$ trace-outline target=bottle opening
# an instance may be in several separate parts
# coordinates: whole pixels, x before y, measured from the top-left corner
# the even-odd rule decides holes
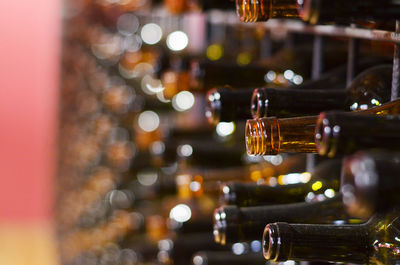
[[[339,135],[341,129],[340,126],[336,125],[332,123],[332,118],[333,116],[326,113],[321,113],[318,118],[316,126],[315,137],[315,141],[317,150],[320,155],[324,156],[333,157],[336,155],[337,147],[337,143],[336,139]]]
[[[262,241],[263,247],[263,254],[265,259],[268,260],[275,260],[277,255],[277,250],[278,238],[273,238],[275,237],[273,236],[278,234],[273,231],[277,231],[277,225],[275,224],[268,224],[265,229],[263,235]]]
[[[217,90],[218,89],[211,89],[213,90],[209,90],[206,96],[207,103],[206,106],[206,116],[210,124],[216,124],[220,121],[221,103],[220,98],[221,96]]]
[[[259,89],[255,89],[252,96],[251,103],[251,114],[254,119],[263,117],[267,116],[265,114],[265,107],[262,101],[263,97],[262,92],[263,91]]]

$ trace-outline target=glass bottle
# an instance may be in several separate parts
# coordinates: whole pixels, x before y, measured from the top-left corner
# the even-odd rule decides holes
[[[343,194],[343,200],[348,212],[355,216],[364,218],[369,217],[376,212],[384,213],[397,206],[399,201],[399,194],[398,192],[400,184],[398,174],[400,167],[400,154],[396,152],[377,150],[372,151],[360,151],[344,160],[342,173],[341,190]]]
[[[259,239],[266,224],[279,221],[306,223],[330,223],[336,220],[346,220],[350,217],[346,213],[343,205],[341,196],[337,196],[320,202],[313,202],[307,203],[305,202],[280,205],[262,206],[247,207],[225,206],[216,209],[214,213],[214,233],[215,241],[223,245],[230,242],[237,242]]]
[[[280,185],[276,186],[260,185],[254,182],[234,182],[226,183],[221,185],[221,203],[243,207],[271,204],[278,204],[299,202],[306,201],[310,201],[321,197],[317,195],[327,196],[331,197],[335,195],[335,192],[339,190],[339,183],[341,171],[341,159],[332,159],[320,163],[311,174],[307,172],[299,175],[299,180],[297,184]]]
[[[309,115],[318,115],[321,111],[332,110],[354,110],[370,108],[390,100],[390,84],[392,77],[392,66],[388,65],[380,65],[368,69],[359,74],[353,81],[347,89],[331,90],[326,91],[326,88],[339,84],[335,77],[341,76],[341,69],[334,70],[328,75],[319,80],[307,82],[293,89],[286,89],[260,88],[255,90],[252,98],[251,109],[253,118],[258,118],[275,116],[281,118]],[[360,69],[372,65],[367,61],[359,64]]]
[[[250,103],[253,93],[253,89],[243,89],[237,90],[230,88],[232,87],[224,86],[226,87],[216,88],[208,91],[206,97],[207,102],[206,111],[206,116],[211,124],[217,124],[220,122],[227,122],[245,120],[251,117],[250,107]]]
[[[313,24],[330,22],[349,23],[361,21],[378,21],[376,20],[386,21],[390,19],[397,19],[400,14],[400,2],[388,0],[376,1],[372,0],[354,1],[350,1],[340,0],[336,1],[320,0],[298,0],[298,9],[300,17],[305,21]]]
[[[164,4],[169,12],[176,15],[179,14],[186,12],[198,10],[207,11],[211,9],[225,10],[229,10],[234,9],[235,6],[233,1],[231,0],[222,1],[202,0],[164,0]]]
[[[400,117],[392,115],[357,115],[356,113],[328,112],[323,112],[318,117],[315,133],[315,142],[318,153],[323,156],[334,157],[341,154],[350,154],[360,149],[377,148],[384,148],[390,150],[400,150],[399,139],[400,121]],[[396,106],[399,111],[400,107]],[[394,104],[392,102],[388,104]]]
[[[271,18],[298,18],[297,4],[297,0],[261,0],[256,2],[252,1],[244,0],[236,0],[236,8],[237,14],[239,18],[242,22],[253,22],[266,21]]]
[[[398,264],[400,259],[399,251],[400,245],[398,239],[399,235],[400,221],[397,211],[385,216],[376,216],[370,219],[367,223],[359,225],[328,225],[276,223],[268,224],[265,228],[263,236],[263,247],[264,257],[268,260],[276,262],[290,260],[336,262],[362,264]]]

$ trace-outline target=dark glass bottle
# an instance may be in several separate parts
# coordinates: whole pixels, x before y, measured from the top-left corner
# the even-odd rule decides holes
[[[321,225],[303,224],[273,223],[266,226],[263,236],[263,248],[264,256],[267,260],[276,261],[287,261],[285,260],[306,261],[341,262],[345,263],[366,264],[398,264],[400,259],[399,250],[400,245],[398,240],[400,228],[400,220],[396,211],[387,216],[377,216],[370,219],[367,223],[359,225]]]
[[[383,65],[367,69],[356,77],[347,90],[342,89],[326,91],[326,87],[332,86],[336,81],[328,79],[334,79],[335,76],[340,76],[340,69],[334,70],[332,76],[328,76],[321,79],[324,82],[318,81],[312,81],[296,87],[298,89],[285,89],[261,88],[255,90],[252,98],[251,109],[253,118],[258,118],[275,116],[281,118],[310,115],[318,115],[320,112],[330,110],[353,110],[370,108],[390,100],[390,89],[392,74],[392,66],[388,65]],[[370,66],[370,62],[366,61],[365,63],[360,63],[360,67],[364,68]]]
[[[376,1],[372,0],[355,1],[337,0],[339,1],[319,0],[298,0],[298,9],[300,17],[305,21],[313,24],[320,23],[330,22],[349,23],[361,21],[375,21],[377,20],[386,21],[390,19],[397,19],[400,15],[400,2],[389,0]]]
[[[236,255],[231,252],[227,251],[202,251],[194,254],[193,257],[193,264],[198,265],[218,265],[222,264],[239,265],[249,264],[256,265],[265,265],[266,262],[261,253],[245,253],[240,255]]]
[[[329,112],[324,112],[319,115],[315,132],[315,141],[317,150],[320,155],[331,157],[343,154],[350,154],[360,149],[377,148],[384,148],[390,150],[400,150],[399,138],[400,122],[400,117],[391,115],[378,116],[373,114],[367,115],[358,115],[355,113]]]
[[[223,245],[230,242],[253,240],[259,239],[266,224],[273,222],[281,221],[305,223],[330,223],[336,220],[345,220],[349,218],[345,211],[341,201],[341,196],[338,196],[321,202],[317,202],[305,203],[307,202],[280,205],[245,207],[239,208],[235,206],[224,206],[216,209],[214,213],[214,233],[215,241]]]
[[[399,197],[400,182],[398,177],[400,170],[400,154],[395,152],[383,151],[376,151],[361,151],[345,159],[343,166],[341,188],[343,195],[343,200],[348,212],[355,216],[366,218],[377,212],[387,212],[399,205]]]
[[[292,152],[317,153],[317,141],[320,154],[332,157],[340,152],[345,153],[357,150],[354,145],[341,146],[339,151],[331,147],[336,144],[337,140],[331,140],[340,135],[334,129],[335,124],[330,131],[323,132],[321,129],[324,125],[322,115],[317,126],[318,116],[308,116],[296,118],[277,119],[273,117],[253,120],[248,120],[246,127],[246,146],[248,154],[260,155],[273,154],[277,154],[281,152]],[[387,128],[391,128],[393,133],[397,118],[393,117],[379,118],[377,115],[392,115],[400,113],[400,100],[396,100],[380,106],[365,110],[352,113],[340,113],[337,115],[347,116],[353,120],[357,120],[358,130],[365,130],[363,133],[368,135],[368,130],[374,127],[370,127],[366,130],[366,123],[360,125],[362,118],[367,122],[375,122],[382,121],[386,124]],[[361,138],[356,140],[360,142],[360,147],[379,147],[379,144],[374,144],[366,138]],[[376,126],[371,134],[381,135],[381,139],[376,141],[381,141],[386,137],[387,141],[395,139],[395,135],[388,136],[384,136],[384,132],[380,132]],[[391,149],[399,149],[392,142]],[[391,144],[386,142],[382,145],[388,146]],[[389,124],[391,119],[393,122],[391,126]],[[376,115],[367,115],[369,114],[376,114]],[[348,148],[347,152],[344,148]],[[357,135],[352,136],[357,137]]]
[[[221,196],[221,200],[222,204],[228,204],[243,207],[272,204],[281,204],[286,203],[301,202],[308,199],[307,195],[311,201],[317,195],[326,193],[330,196],[333,196],[339,189],[341,169],[341,159],[335,159],[322,162],[315,168],[311,175],[308,173],[303,173],[304,177],[308,179],[307,183],[292,184],[275,186],[259,185],[253,182],[246,183],[244,182],[234,182],[223,184],[221,186],[222,195]]]
[[[217,88],[208,91],[206,98],[207,102],[206,111],[206,116],[211,124],[216,124],[220,122],[225,122],[245,120],[251,118],[250,105],[251,100],[253,93],[253,89],[245,89],[235,90],[230,87],[225,86],[227,87]]]
[[[297,0],[261,0],[256,2],[241,0],[236,0],[236,6],[237,14],[239,18],[242,22],[251,22],[266,21],[271,18],[298,18],[297,4]]]

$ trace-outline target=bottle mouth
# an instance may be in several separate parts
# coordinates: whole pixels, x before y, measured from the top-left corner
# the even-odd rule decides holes
[[[236,201],[236,197],[234,189],[234,184],[232,183],[222,183],[220,187],[220,202],[223,204],[234,204]]]
[[[255,13],[255,8],[256,4],[252,3],[252,1],[248,0],[236,0],[236,12],[241,22],[256,22],[256,18],[254,17]]]
[[[336,139],[340,131],[340,126],[333,124],[328,114],[323,112],[319,115],[316,126],[315,135],[315,142],[318,153],[322,156],[335,157],[337,150],[337,143]]]
[[[245,134],[246,150],[249,155],[275,155],[279,153],[279,137],[275,139],[278,133],[278,120],[274,117],[269,118],[264,118],[251,120],[247,120],[245,130]]]
[[[215,242],[224,245],[228,242],[235,242],[238,238],[238,226],[239,218],[238,220],[239,213],[239,209],[235,206],[226,206],[218,208],[214,211],[214,217],[213,215],[214,220],[213,233]]]
[[[264,230],[262,241],[263,247],[263,255],[266,260],[271,260],[277,262],[283,262],[289,260],[288,253],[289,249],[290,251],[290,246],[287,246],[287,244],[290,244],[290,237],[291,237],[288,223],[273,223],[267,225]]]
[[[206,107],[206,116],[208,120],[211,124],[216,124],[220,121],[221,115],[221,102],[220,100],[221,96],[217,89],[212,89],[207,92],[206,97],[207,102]]]
[[[266,107],[263,103],[262,101],[263,95],[263,91],[264,90],[256,88],[258,89],[255,89],[252,95],[251,104],[251,114],[254,120],[255,119],[265,117],[266,117]]]

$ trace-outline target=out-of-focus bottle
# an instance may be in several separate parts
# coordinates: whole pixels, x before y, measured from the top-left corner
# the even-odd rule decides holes
[[[211,9],[228,10],[233,10],[235,7],[234,1],[232,0],[217,1],[209,0],[164,0],[164,4],[170,13],[175,14],[179,14],[190,11],[197,11],[195,10],[207,11]]]

